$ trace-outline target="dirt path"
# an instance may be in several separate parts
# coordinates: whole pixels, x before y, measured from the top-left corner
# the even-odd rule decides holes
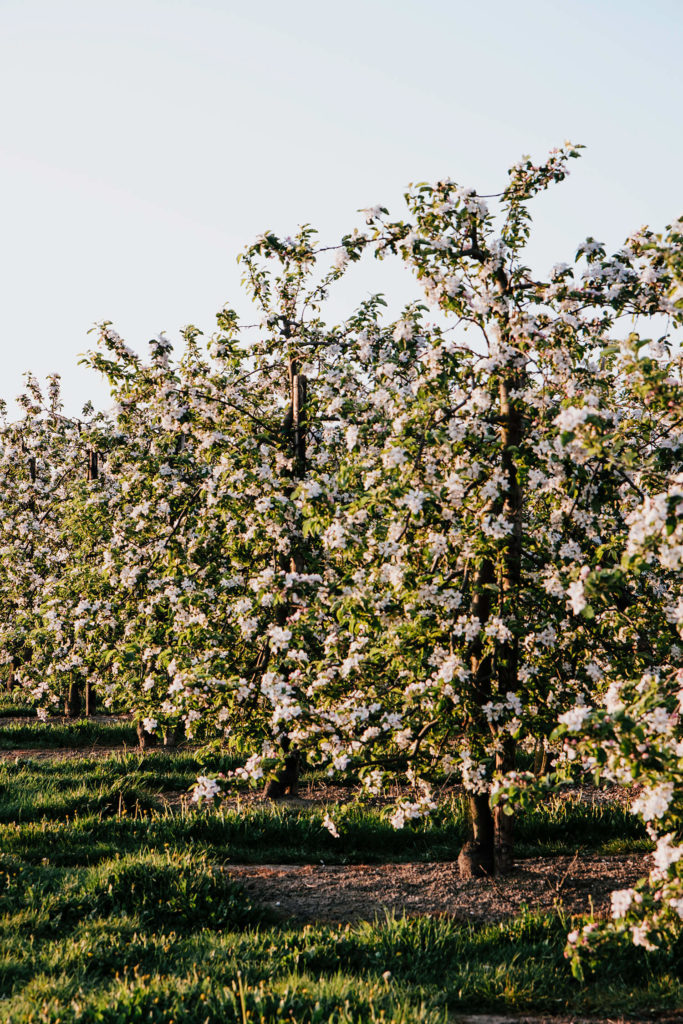
[[[230,865],[226,869],[255,899],[286,917],[291,917],[300,922],[351,922],[381,917],[387,911],[402,915],[446,915],[469,921],[496,921],[516,913],[524,905],[533,910],[547,910],[560,903],[568,913],[589,913],[592,904],[597,914],[605,914],[609,909],[609,894],[612,890],[629,887],[647,872],[647,857],[642,855],[607,857],[585,856],[581,858],[559,857],[550,859],[532,858],[521,861],[512,875],[504,880],[460,880],[455,862],[428,864],[419,863],[345,866],[309,865]]]
[[[5,761],[21,763],[30,762],[61,761],[78,759],[103,758],[114,755],[137,754],[141,752],[137,746],[127,746],[105,747],[96,746],[80,748],[27,748],[4,750],[0,750],[0,761]]]

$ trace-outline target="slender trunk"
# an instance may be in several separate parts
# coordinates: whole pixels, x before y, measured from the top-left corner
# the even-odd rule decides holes
[[[544,750],[543,745],[541,740],[537,740],[535,744],[534,751],[533,771],[535,776],[539,777],[541,775],[541,771],[543,760]]]
[[[510,390],[520,386],[519,373],[513,372],[500,382],[500,392],[502,466],[505,476],[505,487],[501,511],[513,528],[504,556],[500,584],[501,607],[506,617],[516,619],[521,573],[522,535],[522,491],[516,468],[517,449],[522,439],[523,421],[521,413],[510,397]],[[472,838],[465,846],[458,861],[461,873],[465,876],[509,873],[513,867],[514,839],[514,818],[498,807],[492,812],[487,794],[470,796],[470,814],[472,826]],[[473,646],[471,658],[474,698],[480,709],[490,700],[494,673],[499,694],[516,693],[518,686],[519,650],[517,636],[498,644],[494,661],[489,655],[482,657],[482,644],[478,639]],[[491,615],[492,595],[491,585],[495,583],[495,568],[491,559],[485,559],[480,566],[474,585],[471,614],[479,620],[482,632]],[[515,766],[515,742],[510,736],[503,740],[496,757],[496,768],[505,773]]]
[[[495,874],[501,875],[510,873],[514,867],[514,815],[504,813],[502,806],[498,804],[493,810],[495,854],[494,852]],[[515,768],[515,739],[509,738],[504,744],[503,749],[496,754],[496,767],[499,771],[507,772]]]
[[[522,439],[523,417],[517,405],[510,397],[510,390],[521,387],[520,373],[513,372],[500,382],[500,391],[502,466],[506,482],[502,514],[513,525],[504,555],[501,584],[501,603],[506,618],[517,619],[521,576],[523,494],[516,467],[517,451]],[[494,810],[495,832],[495,861],[497,874],[509,873],[514,865],[514,816],[504,813],[501,805]],[[518,636],[514,635],[509,639],[501,642],[496,653],[496,671],[499,694],[516,693],[518,686],[519,652]],[[515,740],[507,736],[496,756],[496,768],[503,773],[515,768]]]
[[[157,746],[157,736],[154,734],[150,734],[145,731],[140,721],[136,721],[136,730],[140,749],[145,749]]]
[[[87,481],[90,482],[97,480],[99,475],[98,462],[98,452],[90,447],[87,454]],[[92,717],[96,712],[96,694],[93,686],[91,682],[87,681],[85,687],[85,713],[86,717]]]
[[[99,474],[98,465],[98,453],[93,449],[88,449],[88,458],[87,481],[91,482],[98,479]]]
[[[468,801],[472,838],[466,842],[459,854],[457,861],[460,875],[464,878],[479,877],[491,877],[494,873],[495,868],[494,851],[494,821],[489,802],[488,794],[470,794]]]
[[[178,745],[182,740],[185,734],[182,725],[176,725],[163,731],[163,747],[170,750],[176,749]]]
[[[463,878],[490,876],[494,873],[494,824],[488,794],[472,794],[469,798],[469,809],[471,829],[471,837],[462,849],[458,858],[458,866]],[[495,569],[492,561],[486,557],[481,564],[474,580],[471,614],[479,620],[482,630],[491,615],[492,592],[491,587],[495,581]],[[471,669],[473,680],[473,696],[480,709],[490,698],[493,663],[490,655],[482,656],[482,642],[478,637],[474,642],[471,654]]]
[[[300,752],[291,746],[291,741],[287,735],[281,741],[281,747],[286,755],[283,768],[276,775],[268,781],[264,790],[264,798],[279,799],[287,795],[297,797],[300,769]]]
[[[534,773],[537,777],[541,777],[547,773],[549,765],[550,757],[549,751],[545,748],[543,740],[538,740],[536,746],[534,756],[534,764],[533,769]]]
[[[298,372],[298,368],[295,358],[289,358],[289,373],[291,393],[291,402],[283,426],[284,443],[292,453],[292,476],[294,481],[304,479],[306,466],[305,410],[307,391],[307,378]],[[296,748],[292,748],[290,738],[286,735],[281,741],[281,746],[285,756],[284,766],[265,786],[263,797],[273,799],[297,795],[301,761],[300,753]],[[303,555],[297,544],[292,544],[289,553],[280,555],[279,560],[280,568],[287,572],[302,572],[304,567]],[[289,614],[289,608],[285,604],[276,611],[277,624],[284,627]]]

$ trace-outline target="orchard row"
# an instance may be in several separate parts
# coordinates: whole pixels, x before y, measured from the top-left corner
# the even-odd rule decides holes
[[[660,235],[643,228],[612,255],[591,238],[541,279],[523,262],[533,196],[564,177],[579,148],[566,145],[540,165],[522,159],[493,203],[449,180],[410,189],[403,221],[379,207],[364,211],[366,223],[332,247],[319,247],[310,227],[285,240],[266,233],[241,257],[259,323],[244,328],[230,308],[218,314],[218,331],[205,346],[192,326],[179,359],[164,336],[154,341],[146,363],[105,323],[87,362],[109,382],[113,408],[78,419],[62,414],[57,377],[45,395],[30,377],[21,420],[2,427],[0,534],[0,654],[8,684],[25,686],[47,707],[86,698],[131,709],[144,734],[231,737],[256,751],[237,773],[258,781],[267,758],[280,757],[272,791],[293,785],[298,759],[342,773],[353,763],[371,796],[397,776],[412,789],[393,809],[395,827],[431,811],[433,773],[454,774],[469,791],[473,833],[460,861],[467,872],[506,872],[512,864],[512,808],[560,784],[574,762],[623,785],[642,784],[637,806],[658,842],[654,876],[638,891],[617,897],[613,928],[644,945],[662,942],[683,918],[681,804],[683,671],[683,403],[676,330],[682,321],[683,226],[679,220]],[[397,262],[423,296],[391,320],[379,295],[367,297],[337,325],[323,318],[329,293],[352,265],[373,257]],[[554,771],[539,780],[514,770],[518,746],[547,750],[552,736]],[[212,798],[221,783],[203,778],[197,795]],[[588,934],[573,937],[576,950],[598,941]]]

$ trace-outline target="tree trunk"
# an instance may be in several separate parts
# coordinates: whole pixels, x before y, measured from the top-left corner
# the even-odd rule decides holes
[[[165,749],[173,750],[177,748],[179,741],[180,743],[185,735],[183,725],[177,725],[163,731],[163,745]]]
[[[482,877],[492,877],[495,869],[494,854],[494,823],[489,802],[488,794],[471,794],[469,798],[469,809],[472,838],[466,842],[459,855],[457,861],[460,874],[462,878]]]
[[[88,449],[87,477],[87,481],[90,482],[97,480],[99,475],[98,464],[98,453],[93,449]]]
[[[305,410],[307,394],[307,379],[305,375],[293,372],[297,368],[292,363],[292,381],[291,385],[292,403],[292,417],[294,460],[294,478],[303,479],[305,475],[306,465],[305,420]]]
[[[137,721],[136,724],[136,728],[140,749],[146,749],[156,747],[157,743],[157,736],[154,734],[146,733],[141,722]]]
[[[300,753],[296,748],[290,750],[291,742],[288,737],[284,737],[281,742],[282,748],[286,755],[284,766],[275,776],[266,783],[263,794],[264,798],[273,799],[280,799],[287,795],[295,798],[298,794],[298,786],[300,771]]]
[[[512,369],[500,382],[499,391],[501,422],[501,460],[506,482],[501,511],[512,525],[512,531],[504,554],[500,586],[501,613],[507,618],[516,619],[521,578],[522,534],[522,491],[516,468],[517,451],[523,433],[523,417],[515,402],[510,399],[510,391],[521,386],[520,373]],[[464,878],[476,875],[509,873],[514,865],[514,819],[512,815],[505,815],[500,807],[492,813],[487,795],[470,796],[470,812],[473,834],[457,861]],[[492,697],[492,677],[495,673],[498,694],[516,693],[518,686],[519,647],[517,636],[499,643],[494,660],[490,656],[482,657],[482,643],[478,638],[472,647],[471,664],[475,702],[482,708]],[[479,620],[482,632],[491,615],[493,586],[496,581],[496,571],[492,559],[483,559],[473,586],[471,614]],[[515,762],[515,744],[511,737],[507,737],[500,752],[496,756],[496,768],[503,773],[513,769]]]
[[[504,813],[502,805],[498,804],[494,809],[493,817],[494,823],[494,840],[495,848],[494,859],[496,876],[510,873],[514,867],[514,815]],[[496,755],[496,767],[499,771],[506,772],[513,770],[515,766],[515,740],[511,738],[505,742],[503,751]]]
[[[469,799],[470,822],[472,834],[461,851],[457,861],[462,878],[492,876],[494,872],[494,824],[488,794],[470,794]],[[482,630],[491,615],[492,593],[491,587],[495,581],[495,569],[491,560],[487,558],[481,563],[473,584],[473,594],[470,608],[471,614],[479,620]],[[490,698],[493,663],[490,655],[482,657],[482,640],[478,637],[473,644],[471,655],[471,670],[473,678],[473,697],[481,709]]]
[[[523,521],[523,494],[516,467],[516,459],[523,432],[523,416],[515,401],[510,398],[510,392],[523,386],[519,372],[513,371],[501,381],[499,390],[501,418],[502,467],[505,474],[506,482],[503,505],[503,515],[513,525],[504,555],[501,585],[501,603],[504,617],[517,620],[521,579]],[[501,697],[518,690],[519,642],[516,634],[501,642],[496,653],[496,669],[498,692]],[[495,808],[495,865],[497,874],[508,874],[514,868],[514,816],[504,813],[502,806]],[[504,773],[515,769],[515,740],[508,736],[503,742],[503,748],[496,756],[496,769]]]
[[[550,752],[545,748],[543,739],[537,742],[534,754],[534,764],[533,769],[534,773],[537,777],[541,777],[547,773],[550,759]]]
[[[76,718],[80,716],[82,708],[82,697],[80,687],[78,681],[71,681],[69,688],[67,697],[65,701],[65,716],[71,718]]]

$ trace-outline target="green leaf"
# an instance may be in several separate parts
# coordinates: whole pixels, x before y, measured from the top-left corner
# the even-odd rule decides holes
[[[571,972],[573,976],[577,981],[582,982],[584,981],[584,972],[578,956],[572,956],[571,968]]]

